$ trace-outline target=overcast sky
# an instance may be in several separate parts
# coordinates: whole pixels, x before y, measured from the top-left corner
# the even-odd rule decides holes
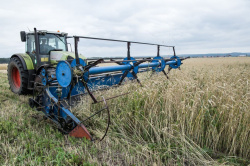
[[[10,57],[13,53],[25,52],[25,46],[20,39],[20,31],[36,28],[42,30],[56,31],[58,30],[69,33],[69,35],[76,35],[97,37],[148,42],[170,45],[175,45],[177,54],[208,53],[250,52],[250,0],[148,0],[128,0],[124,1],[112,0],[94,0],[90,1],[80,0],[41,0],[43,1],[35,0],[2,0],[0,8],[0,57]],[[126,44],[110,42],[95,42],[87,40],[80,40],[80,52],[88,57],[95,56],[126,56]],[[131,45],[131,55],[156,55],[156,47],[148,46],[150,47]],[[164,55],[171,50],[166,49],[162,49],[160,54]]]

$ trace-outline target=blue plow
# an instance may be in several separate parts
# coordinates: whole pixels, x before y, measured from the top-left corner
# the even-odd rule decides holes
[[[154,44],[108,39],[74,36],[75,44],[75,59],[70,61],[59,61],[56,68],[53,68],[49,66],[45,66],[40,69],[40,75],[41,81],[39,82],[35,82],[33,97],[28,100],[31,107],[36,107],[37,110],[43,112],[47,118],[51,119],[57,126],[60,131],[71,136],[80,138],[84,137],[90,140],[95,140],[88,131],[84,125],[84,122],[90,119],[101,112],[105,110],[108,112],[108,122],[106,131],[101,140],[106,136],[110,122],[110,114],[107,102],[105,101],[119,96],[112,97],[98,101],[92,93],[94,90],[105,89],[108,87],[121,85],[126,80],[135,80],[142,86],[140,81],[137,76],[138,73],[150,71],[155,73],[162,72],[168,79],[168,74],[171,69],[179,69],[183,60],[188,58],[180,58],[175,55],[175,46],[170,46]],[[107,60],[103,59],[93,60],[84,60],[78,57],[78,43],[80,38],[121,42],[126,42],[128,50],[127,53],[127,57],[122,60],[114,59]],[[86,95],[89,94],[94,104],[96,103],[103,102],[105,106],[103,108],[84,120],[80,121],[77,117],[73,115],[70,109],[73,106],[80,100],[80,96]],[[131,43],[140,44],[153,45],[157,45],[157,56],[153,58],[144,58],[136,59],[130,56],[130,47]],[[160,46],[165,47],[169,47],[173,48],[174,55],[171,58],[165,59],[159,55],[160,50]],[[115,63],[119,65],[111,66],[98,67],[97,65],[103,63]],[[165,69],[168,65],[168,71],[166,74]],[[118,96],[124,95],[122,94]]]

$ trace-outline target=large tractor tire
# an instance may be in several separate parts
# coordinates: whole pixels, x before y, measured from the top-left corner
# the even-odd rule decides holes
[[[8,72],[8,78],[10,86],[11,91],[17,94],[21,95],[26,94],[30,94],[31,92],[32,91],[28,90],[28,71],[24,69],[23,65],[21,61],[18,57],[12,57],[8,65],[8,69],[7,74]]]

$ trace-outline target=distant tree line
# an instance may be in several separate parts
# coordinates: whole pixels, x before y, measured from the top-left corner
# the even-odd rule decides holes
[[[8,63],[10,59],[8,58],[0,58],[0,64],[4,64]]]

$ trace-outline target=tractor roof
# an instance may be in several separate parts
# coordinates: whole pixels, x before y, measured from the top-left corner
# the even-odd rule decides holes
[[[55,34],[65,36],[66,35],[67,37],[68,33],[63,32],[60,32],[56,31],[58,32],[53,31],[41,30],[37,30],[37,33],[40,34],[48,34],[46,33],[51,34]],[[34,34],[34,31],[30,31],[25,34]]]

